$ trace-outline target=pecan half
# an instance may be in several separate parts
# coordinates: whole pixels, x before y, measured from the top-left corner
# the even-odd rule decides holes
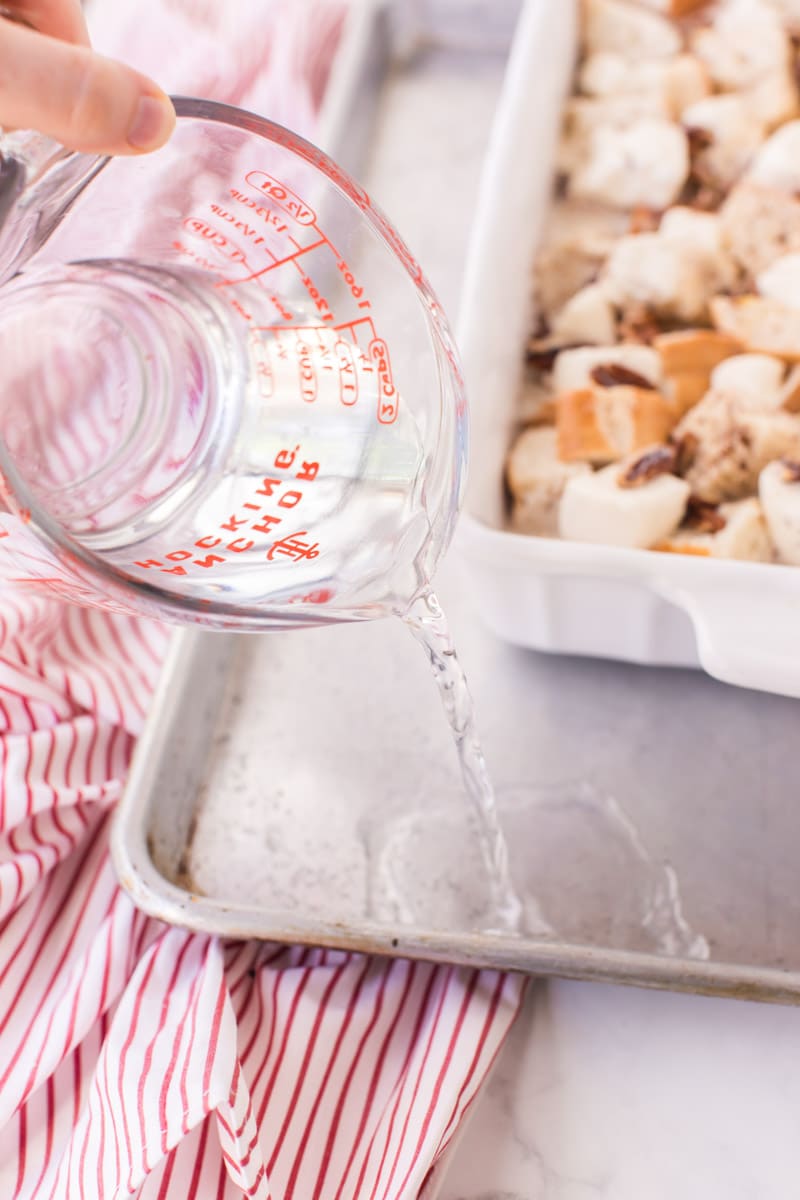
[[[656,390],[652,382],[640,374],[618,363],[611,362],[607,364],[599,364],[591,370],[590,375],[593,382],[604,388],[619,386],[629,386],[652,391]]]
[[[644,451],[620,473],[617,481],[619,486],[623,488],[633,488],[642,486],[661,475],[674,473],[677,454],[675,446],[665,445],[659,445]]]
[[[695,496],[690,496],[683,524],[688,528],[699,532],[716,533],[725,528],[727,521],[720,513],[717,505],[705,501]]]

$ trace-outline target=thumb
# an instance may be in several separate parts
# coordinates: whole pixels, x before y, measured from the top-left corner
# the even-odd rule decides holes
[[[10,128],[31,128],[52,137],[73,150],[106,154],[133,154],[156,149],[170,137],[176,119],[170,100],[151,80],[126,66],[92,52],[88,47],[70,44],[7,21],[0,22],[0,125]]]

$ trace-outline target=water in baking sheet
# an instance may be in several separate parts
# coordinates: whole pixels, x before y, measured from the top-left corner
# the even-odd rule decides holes
[[[525,938],[707,961],[710,951],[706,937],[692,925],[684,910],[676,870],[651,851],[621,802],[584,780],[566,780],[551,785],[501,783],[493,790],[497,816],[510,849],[517,897],[521,905],[519,932]],[[428,809],[423,819],[410,812],[375,832],[370,847],[373,916],[413,926],[426,926],[434,912],[438,927],[460,931],[484,929],[487,898],[485,855],[481,855],[463,820],[463,811],[452,799]]]
[[[489,921],[504,931],[514,932],[519,929],[523,908],[511,878],[508,849],[499,818],[493,785],[476,729],[474,706],[463,668],[457,656],[447,620],[435,594],[429,589],[417,599],[402,618],[427,655],[438,687],[445,715],[454,737],[469,813],[477,829],[480,850],[488,882],[490,901]]]

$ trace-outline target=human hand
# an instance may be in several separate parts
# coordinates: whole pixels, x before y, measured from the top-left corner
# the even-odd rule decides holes
[[[0,6],[0,126],[9,129],[33,129],[56,139],[70,149],[103,154],[135,154],[155,149],[167,140],[175,124],[175,113],[167,96],[152,80],[128,67],[92,52],[79,0],[6,0]]]

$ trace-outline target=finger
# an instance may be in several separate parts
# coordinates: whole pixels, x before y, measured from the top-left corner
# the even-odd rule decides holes
[[[40,32],[74,44],[89,45],[89,36],[81,5],[80,0],[6,0],[0,6],[0,14],[12,20],[16,19]]]
[[[0,126],[35,129],[54,138],[72,150],[111,154],[131,154],[155,149],[167,140],[174,126],[175,114],[169,99],[153,81],[124,65],[93,53],[87,47],[71,45],[8,21],[0,21]]]

